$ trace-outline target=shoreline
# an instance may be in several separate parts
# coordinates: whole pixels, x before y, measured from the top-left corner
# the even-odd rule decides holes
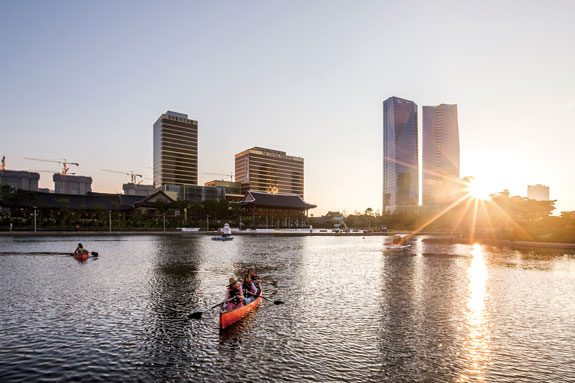
[[[195,232],[187,231],[117,231],[110,232],[98,231],[39,231],[35,232],[31,231],[18,231],[14,232],[0,232],[0,237],[71,237],[86,236],[90,237],[97,236],[181,236],[214,236],[221,233],[217,231],[199,231]],[[243,232],[234,232],[233,236],[262,236],[295,237],[315,236],[334,237],[334,236],[343,237],[391,236],[402,232],[371,232],[359,233],[355,232],[347,233],[313,232],[283,232],[279,231],[271,232],[256,232],[247,231]],[[475,242],[487,245],[529,249],[545,248],[560,249],[575,249],[575,243],[542,242],[520,241],[505,240],[501,239],[476,238],[473,242]],[[471,244],[468,238],[446,237],[443,233],[423,232],[416,235],[426,235],[431,236],[429,243],[458,244]]]
[[[44,236],[48,237],[57,236],[140,236],[144,235],[165,236],[213,236],[222,234],[218,231],[134,231],[115,231],[111,232],[101,231],[39,231],[35,232],[31,231],[17,231],[13,232],[0,232],[0,237],[22,237],[29,236],[40,237]],[[240,232],[232,232],[233,236],[326,236],[391,236],[400,232],[376,232],[362,233],[356,232],[346,233],[302,232],[283,232],[279,231],[271,232],[259,232],[244,231]]]

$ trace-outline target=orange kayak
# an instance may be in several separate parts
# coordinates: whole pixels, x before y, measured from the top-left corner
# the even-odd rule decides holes
[[[83,253],[81,254],[74,254],[74,258],[78,260],[87,260],[89,256],[89,253]]]
[[[231,325],[237,322],[247,315],[250,312],[256,309],[260,304],[262,299],[261,296],[263,294],[263,290],[260,295],[252,302],[249,304],[239,308],[233,310],[221,312],[220,315],[220,329],[222,330]]]

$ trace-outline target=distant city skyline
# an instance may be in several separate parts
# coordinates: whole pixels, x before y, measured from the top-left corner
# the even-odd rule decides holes
[[[460,177],[473,176],[494,193],[508,189],[511,194],[526,196],[527,185],[541,184],[550,186],[550,199],[557,199],[555,214],[575,208],[575,179],[569,176],[575,159],[572,148],[575,137],[575,53],[568,48],[575,33],[575,3],[565,1],[541,2],[446,2],[440,7],[428,2],[404,3],[391,2],[297,1],[286,3],[261,2],[173,3],[168,10],[160,3],[89,3],[3,2],[0,6],[0,47],[5,54],[0,64],[0,137],[0,155],[6,155],[7,170],[59,170],[59,166],[39,166],[23,159],[32,157],[80,162],[74,172],[93,178],[92,191],[121,192],[129,177],[100,170],[133,171],[152,178],[153,144],[150,138],[153,121],[167,110],[183,111],[199,122],[198,181],[200,185],[214,177],[202,173],[228,173],[234,171],[234,154],[253,146],[274,148],[305,158],[305,198],[319,207],[311,212],[382,210],[382,101],[392,95],[415,101],[419,105],[457,104],[460,132]],[[51,175],[42,174],[39,186],[53,188]]]

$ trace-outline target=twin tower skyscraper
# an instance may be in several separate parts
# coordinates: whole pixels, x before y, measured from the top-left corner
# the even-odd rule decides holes
[[[418,107],[415,102],[395,97],[391,97],[383,102],[383,143],[384,149],[383,172],[383,212],[392,213],[399,209],[416,207],[419,203],[419,156],[418,133]],[[439,206],[450,201],[459,184],[460,158],[459,133],[458,125],[457,105],[440,104],[436,106],[423,106],[422,127],[422,206]]]

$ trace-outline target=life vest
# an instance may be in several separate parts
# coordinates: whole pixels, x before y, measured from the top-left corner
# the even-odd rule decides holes
[[[251,297],[256,297],[258,293],[257,289],[254,289],[254,285],[251,281],[245,286],[244,287],[244,291],[245,289],[248,298]]]
[[[256,274],[252,274],[251,277],[253,283],[254,283],[258,290],[261,290],[260,286],[260,282],[259,278]]]
[[[240,302],[239,296],[240,292],[240,289],[238,288],[228,288],[228,290],[229,296],[233,298],[230,302],[234,304],[234,305],[238,305]]]

